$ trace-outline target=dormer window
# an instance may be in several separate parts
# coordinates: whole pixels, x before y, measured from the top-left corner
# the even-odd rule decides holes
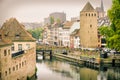
[[[8,32],[3,35],[6,37],[7,37],[9,33],[10,32]]]
[[[3,36],[7,37],[9,35],[6,34]]]
[[[15,36],[16,38],[20,38],[21,33],[16,33]]]
[[[18,34],[15,35],[16,38],[20,38],[20,35]]]

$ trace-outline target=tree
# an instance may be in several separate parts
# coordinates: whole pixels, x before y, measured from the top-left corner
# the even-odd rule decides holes
[[[53,24],[54,22],[54,17],[50,17],[50,23]]]
[[[110,10],[108,10],[108,16],[110,20],[111,24],[110,27],[102,27],[99,29],[101,34],[106,37],[107,45],[109,48],[114,49],[118,51],[120,51],[120,0],[114,0],[111,2],[113,2],[112,6]]]
[[[35,28],[37,29],[28,30],[28,32],[30,32],[34,38],[38,39],[42,38],[42,33],[43,29],[41,28]]]
[[[61,21],[58,17],[57,19],[57,23],[61,23]]]

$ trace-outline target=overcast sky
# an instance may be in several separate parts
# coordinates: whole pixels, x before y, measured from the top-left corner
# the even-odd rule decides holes
[[[80,15],[79,14],[81,10],[85,5],[87,1],[88,1],[92,4],[94,8],[99,7],[101,3],[101,0],[4,0],[0,0],[0,24],[1,24],[6,21],[5,20],[10,18],[11,17],[15,17],[20,22],[39,22],[43,21],[45,17],[48,17],[50,13],[55,12],[65,12],[67,17],[67,20],[70,20],[71,17],[75,17]],[[103,0],[104,8],[106,10],[107,10],[111,7],[112,3],[112,0]]]

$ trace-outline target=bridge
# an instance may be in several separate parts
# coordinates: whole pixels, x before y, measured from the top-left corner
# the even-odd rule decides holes
[[[50,57],[50,60],[52,60],[52,50],[36,50],[36,52],[37,54],[36,54],[38,58],[38,54],[39,54],[42,55],[43,59],[44,60],[45,60],[47,55],[48,56]]]

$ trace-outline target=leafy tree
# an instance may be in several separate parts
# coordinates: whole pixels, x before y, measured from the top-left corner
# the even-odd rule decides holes
[[[42,38],[42,33],[43,29],[41,28],[35,28],[37,29],[28,30],[28,32],[30,32],[34,38],[38,39]]]
[[[57,23],[61,23],[61,21],[58,17],[57,22]]]
[[[115,0],[111,1],[113,2],[112,6],[110,10],[108,10],[108,16],[110,19],[111,24],[110,27],[102,27],[99,29],[101,34],[105,36],[106,37],[107,45],[108,47],[114,49],[118,51],[120,51],[120,0]]]
[[[53,24],[54,22],[54,17],[50,17],[50,23]]]

